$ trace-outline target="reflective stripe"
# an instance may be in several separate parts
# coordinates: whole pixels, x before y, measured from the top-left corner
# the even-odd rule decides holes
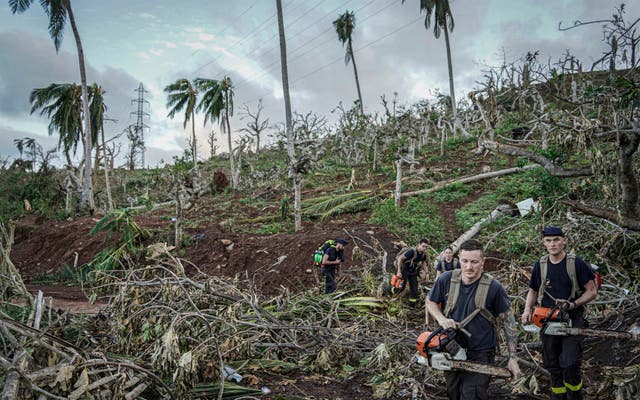
[[[412,302],[417,302],[417,299],[413,298],[411,298],[407,301]]]
[[[581,390],[583,386],[583,382],[581,381],[576,385],[574,385],[570,384],[565,381],[564,384],[566,388],[573,392],[579,391]]]
[[[566,387],[551,387],[551,390],[553,394],[565,394],[566,392]],[[566,386],[566,383],[565,384]]]

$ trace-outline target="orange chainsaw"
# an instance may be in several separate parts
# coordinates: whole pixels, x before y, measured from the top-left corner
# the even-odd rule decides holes
[[[464,329],[456,330],[450,328],[446,329],[440,327],[433,332],[427,331],[422,333],[417,340],[416,347],[419,353],[418,362],[429,366],[434,369],[446,371],[456,370],[460,370],[508,378],[512,376],[510,371],[506,368],[476,362],[466,361],[466,352],[458,343],[455,339],[461,332],[470,336]]]
[[[622,332],[609,330],[605,330],[571,327],[571,321],[568,317],[567,313],[557,306],[552,308],[542,307],[535,308],[531,319],[534,324],[540,328],[540,332],[548,335],[559,336],[568,336],[579,335],[606,338],[633,339],[638,339],[638,332]]]

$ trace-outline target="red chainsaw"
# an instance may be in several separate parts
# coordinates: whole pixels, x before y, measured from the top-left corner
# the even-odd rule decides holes
[[[552,308],[540,307],[535,308],[531,319],[534,324],[539,327],[541,332],[548,335],[559,336],[567,336],[578,335],[607,338],[634,339],[638,339],[638,332],[624,332],[609,330],[604,330],[572,327],[570,318],[567,313],[558,306]]]
[[[469,336],[471,335],[463,329],[456,330],[451,328],[445,329],[440,327],[436,330],[423,332],[417,339],[416,347],[421,356],[417,359],[419,363],[428,365],[432,368],[445,371],[460,370],[508,378],[512,376],[510,371],[506,368],[475,362],[466,360],[466,351],[457,343],[456,338],[462,334]]]

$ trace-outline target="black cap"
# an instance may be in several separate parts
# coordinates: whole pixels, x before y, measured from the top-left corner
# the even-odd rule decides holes
[[[543,229],[542,234],[544,237],[549,236],[564,236],[564,233],[561,227],[552,226],[548,226]]]
[[[345,239],[341,238],[340,238],[336,240],[336,243],[344,245],[347,245],[348,243]]]

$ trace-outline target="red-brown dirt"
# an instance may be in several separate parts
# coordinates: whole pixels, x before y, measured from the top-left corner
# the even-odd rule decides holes
[[[387,250],[389,268],[395,255],[405,244],[385,228],[364,223],[361,217],[351,224],[341,219],[318,225],[306,223],[302,232],[270,235],[238,234],[226,231],[218,224],[202,225],[186,228],[185,234],[191,237],[191,245],[185,248],[184,258],[187,274],[195,275],[197,269],[207,274],[231,277],[239,276],[245,283],[252,282],[264,295],[274,294],[283,287],[292,290],[322,286],[321,277],[312,267],[312,252],[327,239],[343,237],[350,242],[345,253],[346,259],[340,275],[341,282],[347,281],[358,272],[360,262],[353,263],[352,254],[355,244],[367,253],[373,254],[366,246],[377,242]],[[94,217],[63,221],[43,221],[34,216],[29,216],[18,222],[12,254],[12,260],[28,283],[28,290],[35,294],[39,290],[53,298],[54,307],[93,314],[98,312],[103,304],[90,305],[84,292],[80,288],[46,284],[47,280],[64,266],[83,265],[107,246],[104,233],[89,237],[89,232],[100,218]],[[260,374],[260,386],[265,385],[272,391],[272,395],[260,397],[268,400],[284,394],[316,399],[372,399],[372,389],[367,385],[368,377],[358,378],[355,383],[329,377],[301,375],[293,372],[282,375],[270,373]],[[137,223],[153,232],[155,241],[168,241],[173,227],[165,212],[135,218]],[[206,206],[200,206],[188,218],[197,217],[199,221],[209,211]],[[245,216],[258,216],[257,212],[249,206],[238,211]]]
[[[306,225],[302,232],[270,235],[240,234],[224,231],[218,224],[186,228],[185,234],[191,237],[191,245],[185,248],[184,257],[187,273],[194,275],[197,269],[209,275],[236,277],[252,281],[257,289],[267,295],[276,293],[281,286],[293,290],[318,285],[312,269],[312,252],[327,239],[343,237],[349,241],[342,273],[343,279],[348,279],[352,263],[351,255],[354,245],[359,245],[366,252],[373,253],[365,247],[372,244],[375,239],[389,252],[388,260],[390,264],[395,254],[403,245],[399,239],[385,228],[358,223],[353,225],[338,221],[319,226]],[[44,281],[65,266],[81,265],[87,262],[107,246],[104,232],[90,237],[89,232],[99,218],[82,218],[69,221],[40,221],[32,217],[21,221],[16,228],[15,242],[11,256],[14,263],[21,272],[25,281]],[[158,233],[159,239],[166,241],[173,224],[158,217],[140,217],[135,219],[140,225]],[[56,296],[76,296],[75,292],[58,292]]]

